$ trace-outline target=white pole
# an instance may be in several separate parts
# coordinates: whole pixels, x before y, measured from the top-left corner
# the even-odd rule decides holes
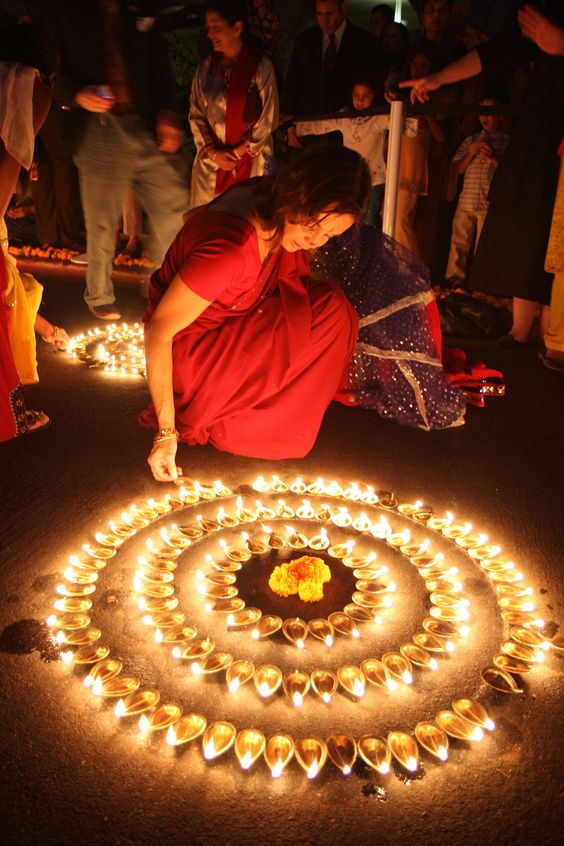
[[[383,232],[393,238],[395,230],[395,222],[399,176],[399,169],[403,128],[404,101],[392,101],[390,115],[390,128],[388,146],[388,156],[383,213]]]

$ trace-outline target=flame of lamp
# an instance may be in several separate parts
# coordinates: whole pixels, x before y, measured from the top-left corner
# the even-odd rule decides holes
[[[419,756],[417,744],[412,736],[404,732],[398,731],[393,731],[388,733],[387,740],[388,746],[393,757],[406,769],[411,772],[417,771],[418,766]]]
[[[437,727],[434,723],[422,721],[417,724],[415,728],[415,735],[417,740],[422,747],[424,749],[435,757],[442,761],[446,761],[448,757],[448,736],[443,730]]]
[[[282,682],[282,673],[280,669],[274,665],[269,664],[265,664],[256,668],[254,676],[254,682],[259,695],[264,698],[272,696],[278,689]]]
[[[360,668],[368,682],[375,686],[383,687],[387,687],[392,690],[396,688],[398,684],[390,678],[382,661],[376,658],[366,658],[361,663]]]
[[[234,743],[235,754],[243,770],[248,770],[252,765],[264,752],[266,741],[264,734],[257,729],[251,728],[244,729],[237,734]]]
[[[283,634],[290,642],[300,649],[304,648],[304,642],[308,635],[308,625],[303,620],[297,617],[284,620],[282,627]]]
[[[386,742],[380,738],[366,735],[359,739],[358,744],[358,750],[361,757],[367,765],[383,775],[390,773],[391,751]]]
[[[314,669],[311,674],[311,686],[315,693],[327,704],[329,704],[338,686],[338,680],[336,675],[332,671],[320,669]]]
[[[269,737],[264,750],[264,758],[274,778],[281,776],[283,771],[290,761],[294,754],[295,745],[292,738],[283,734],[277,734]]]
[[[346,636],[360,637],[360,633],[357,628],[353,619],[348,615],[343,612],[332,612],[328,618],[329,622],[337,632]]]
[[[120,718],[132,716],[138,716],[156,706],[160,698],[160,692],[154,689],[138,689],[118,701],[114,712],[116,717]]]
[[[460,698],[453,701],[452,706],[454,711],[469,722],[478,727],[487,729],[489,731],[493,731],[495,727],[494,723],[483,706],[474,700],[467,698]]]
[[[311,737],[298,740],[295,744],[295,755],[298,762],[307,774],[308,779],[312,779],[316,777],[326,762],[327,754],[327,746],[324,740],[320,738]]]
[[[343,665],[337,669],[337,677],[342,688],[351,696],[355,698],[359,698],[363,697],[366,691],[366,680],[364,674],[360,668],[353,665]]]
[[[480,741],[483,737],[483,732],[481,728],[473,724],[456,712],[445,709],[436,713],[435,720],[438,726],[451,737],[465,741]]]
[[[241,686],[247,682],[253,677],[255,670],[254,664],[248,660],[237,660],[232,663],[228,669],[226,675],[226,681],[228,689],[231,693],[237,692]]]
[[[286,695],[290,701],[296,708],[303,704],[303,700],[309,691],[311,682],[309,674],[297,670],[285,673],[283,679],[283,688]]]
[[[334,637],[335,631],[333,625],[328,620],[317,618],[309,621],[308,624],[309,633],[314,637],[324,642],[327,647],[331,647],[334,642]]]
[[[395,680],[408,684],[412,684],[412,666],[410,661],[400,653],[389,652],[382,655],[382,661],[388,674]]]
[[[204,733],[207,726],[207,719],[202,714],[191,712],[183,715],[175,724],[170,726],[167,735],[167,743],[172,746],[178,746],[192,741]]]
[[[327,750],[328,756],[332,763],[345,775],[350,775],[358,754],[357,742],[351,737],[346,735],[332,735],[327,740]]]
[[[236,736],[236,730],[232,723],[221,721],[217,721],[207,726],[203,735],[203,751],[205,760],[211,760],[223,754],[229,750],[233,744]]]
[[[253,639],[262,639],[271,636],[282,628],[283,621],[279,616],[273,615],[264,615],[258,622],[253,631]]]

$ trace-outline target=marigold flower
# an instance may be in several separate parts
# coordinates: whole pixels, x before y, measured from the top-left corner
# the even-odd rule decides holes
[[[321,558],[307,555],[275,567],[269,579],[269,586],[274,593],[281,596],[286,596],[298,594],[300,599],[305,602],[316,602],[323,598],[323,584],[331,580],[331,570]]]

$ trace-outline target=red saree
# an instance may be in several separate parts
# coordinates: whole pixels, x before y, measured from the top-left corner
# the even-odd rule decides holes
[[[324,413],[338,388],[354,349],[357,327],[356,313],[336,285],[311,280],[307,259],[302,252],[291,253],[281,249],[261,267],[255,227],[235,215],[203,207],[193,213],[169,249],[162,267],[152,276],[146,323],[174,276],[178,273],[189,288],[212,303],[197,320],[176,335],[173,345],[173,385],[177,425],[181,440],[192,445],[209,443],[226,452],[262,458],[276,459],[305,456],[314,444]],[[140,415],[141,424],[157,428],[153,406]]]
[[[230,148],[240,143],[250,121],[245,120],[245,108],[250,87],[261,58],[261,54],[245,45],[226,83],[227,93],[227,102],[225,118],[225,147]],[[215,194],[219,195],[233,185],[247,179],[251,176],[251,158],[247,152],[236,164],[232,171],[219,170],[216,177]]]

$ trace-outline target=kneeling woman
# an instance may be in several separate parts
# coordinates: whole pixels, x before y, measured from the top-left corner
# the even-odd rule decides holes
[[[234,187],[208,205],[192,210],[159,269],[152,277],[144,329],[148,380],[153,405],[140,416],[141,423],[158,429],[148,461],[156,480],[168,481],[178,475],[175,460],[178,439],[189,444],[210,443],[220,450],[247,456],[276,459],[305,456],[313,446],[325,411],[338,389],[354,349],[358,318],[345,296],[334,284],[311,279],[306,251],[318,248],[365,217],[371,191],[369,172],[360,156],[346,149],[311,147],[287,164],[274,179],[251,181]]]

